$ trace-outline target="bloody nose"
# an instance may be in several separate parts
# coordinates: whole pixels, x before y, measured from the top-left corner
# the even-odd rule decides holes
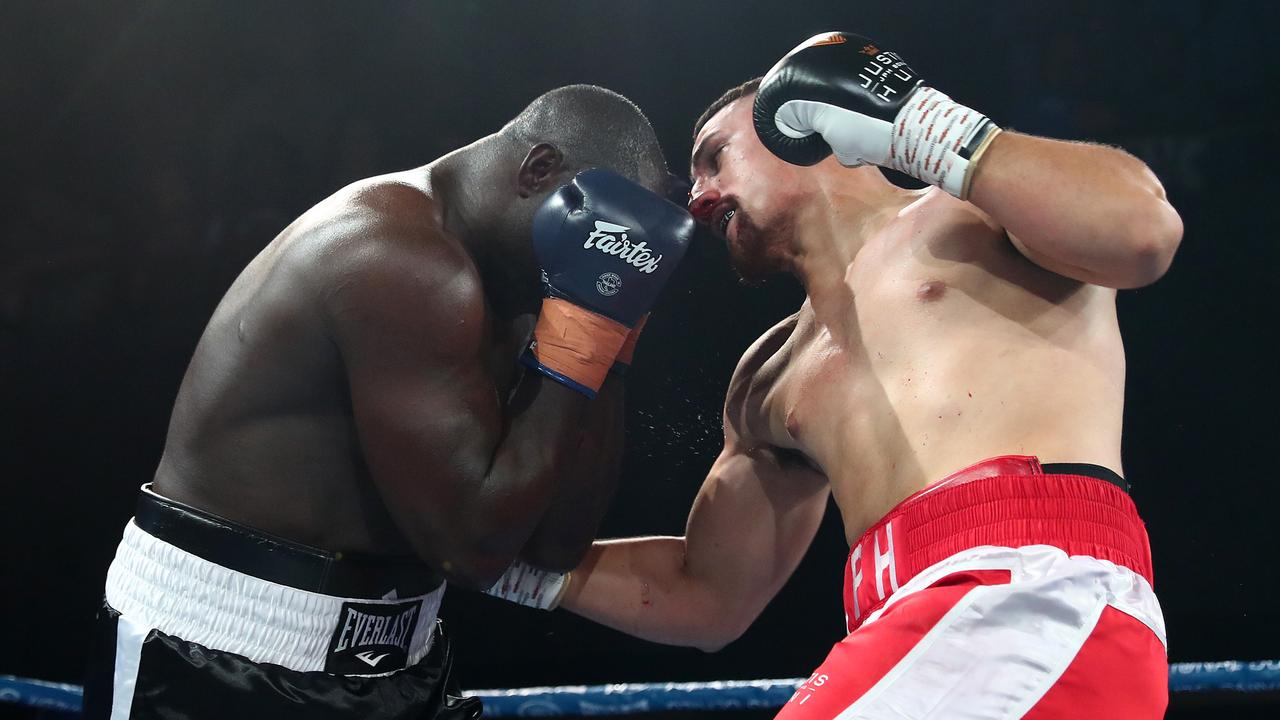
[[[707,191],[691,198],[689,205],[689,210],[696,220],[704,223],[709,222],[713,210],[719,199],[719,193],[712,191]]]

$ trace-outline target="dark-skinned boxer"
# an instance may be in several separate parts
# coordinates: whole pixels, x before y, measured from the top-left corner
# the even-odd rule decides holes
[[[616,480],[621,424],[621,374],[646,312],[682,255],[695,224],[687,211],[658,195],[668,177],[654,132],[638,109],[619,95],[591,86],[569,86],[541,96],[503,129],[421,168],[359,181],[321,202],[285,229],[240,275],[213,314],[181,386],[155,481],[145,487],[110,569],[84,708],[88,718],[446,718],[479,716],[478,701],[453,698],[448,647],[435,617],[447,581],[482,589],[523,568],[517,557],[551,568],[572,567],[588,547]]]
[[[850,547],[844,598],[849,632],[782,710],[778,718],[1160,718],[1168,699],[1164,622],[1155,596],[1147,535],[1120,472],[1125,361],[1115,308],[1116,289],[1147,285],[1165,273],[1181,237],[1181,222],[1148,167],[1120,149],[1005,133],[982,114],[927,86],[899,56],[856,34],[830,33],[811,38],[786,56],[764,78],[728,91],[698,121],[692,162],[694,214],[725,238],[736,268],[749,280],[777,271],[792,272],[806,287],[807,302],[748,349],[731,380],[724,413],[725,445],[692,507],[685,536],[598,542],[561,594],[563,607],[650,640],[716,649],[741,634],[790,576],[813,537],[830,494],[840,509]],[[898,169],[930,185],[907,191],[887,182],[876,165]]]

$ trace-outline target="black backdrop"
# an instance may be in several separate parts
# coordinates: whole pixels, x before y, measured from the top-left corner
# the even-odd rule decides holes
[[[1276,62],[1270,36],[1280,17],[1277,5],[1181,0],[1127,3],[1097,2],[570,2],[21,2],[0,3],[0,453],[2,550],[0,672],[78,682],[85,632],[137,486],[155,469],[177,383],[206,318],[241,266],[297,213],[354,178],[421,164],[495,129],[541,91],[572,82],[600,83],[632,98],[651,116],[674,169],[686,167],[692,119],[724,88],[760,73],[797,41],[824,29],[856,30],[900,51],[931,83],[1018,131],[1120,144],[1150,163],[1187,223],[1182,249],[1169,275],[1150,288],[1122,293],[1119,308],[1130,354],[1124,464],[1149,527],[1173,660],[1280,657],[1274,518],[1275,382],[1277,219]],[[651,321],[633,371],[625,484],[606,523],[605,535],[678,533],[701,478],[720,446],[719,408],[731,369],[750,339],[798,305],[801,294],[788,280],[750,291],[737,285],[716,242],[701,240]],[[830,512],[813,550],[787,588],[742,639],[715,655],[642,643],[560,613],[541,615],[462,591],[450,593],[443,610],[458,640],[460,671],[467,687],[807,675],[841,634],[840,581],[846,546]]]

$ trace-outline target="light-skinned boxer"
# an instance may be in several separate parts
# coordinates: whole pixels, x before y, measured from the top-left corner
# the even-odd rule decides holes
[[[693,505],[685,535],[598,542],[557,598],[564,608],[653,641],[717,649],[741,635],[790,576],[815,534],[829,494],[840,510],[851,551],[845,574],[846,635],[781,711],[780,718],[1160,718],[1168,698],[1164,621],[1153,590],[1149,541],[1122,478],[1121,439],[1125,362],[1115,305],[1116,290],[1150,284],[1165,272],[1181,239],[1182,222],[1146,165],[1118,148],[1003,132],[989,118],[928,86],[897,54],[855,34],[828,33],[803,42],[763,77],[728,91],[698,120],[692,159],[693,214],[726,239],[734,264],[747,280],[787,271],[803,282],[807,301],[746,351],[730,383],[724,414],[725,443]],[[922,191],[891,185],[876,166],[898,169],[928,184]]]
[[[620,444],[623,372],[643,317],[685,249],[695,223],[687,211],[656,193],[669,179],[654,132],[640,110],[619,95],[591,86],[569,86],[541,96],[499,131],[420,168],[354,182],[301,215],[250,263],[218,305],[194,353],[176,400],[163,456],[109,568],[85,702],[86,718],[467,718],[479,716],[478,700],[459,700],[450,677],[450,653],[435,618],[447,581],[484,590],[522,567],[517,557],[554,569],[574,566],[590,544],[616,481]],[[493,588],[494,593],[519,597],[519,583]]]

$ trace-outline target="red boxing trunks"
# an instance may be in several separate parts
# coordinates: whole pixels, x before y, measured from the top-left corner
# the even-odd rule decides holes
[[[1102,472],[1046,473],[1035,457],[1003,456],[969,467],[903,500],[853,546],[846,569],[844,599],[849,633],[783,707],[779,720],[914,718],[1162,718],[1167,704],[1167,663],[1163,617],[1152,587],[1151,557],[1145,529],[1128,494]]]

